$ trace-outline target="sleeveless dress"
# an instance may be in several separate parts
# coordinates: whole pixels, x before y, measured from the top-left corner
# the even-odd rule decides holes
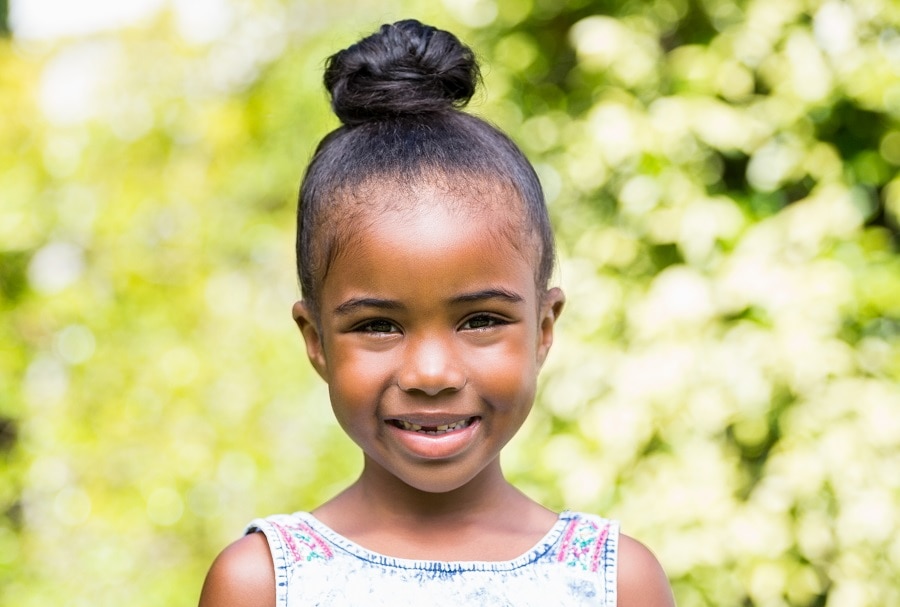
[[[394,558],[370,551],[342,536],[306,512],[277,515],[252,521],[245,533],[262,532],[267,538],[275,568],[277,607],[325,606],[336,607],[428,606],[433,607],[522,607],[577,606],[614,607],[616,603],[617,548],[619,535],[618,522],[583,513],[564,511],[550,530],[533,548],[518,558],[507,561],[470,561],[448,562]]]

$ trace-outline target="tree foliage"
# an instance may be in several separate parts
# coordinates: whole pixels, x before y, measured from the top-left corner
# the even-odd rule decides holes
[[[532,418],[505,454],[505,467],[520,486],[552,507],[591,510],[616,518],[659,554],[682,605],[851,606],[899,604],[900,502],[900,255],[900,8],[890,0],[621,0],[409,2],[390,13],[338,1],[327,3],[233,0],[215,22],[192,30],[175,11],[139,27],[54,42],[0,41],[0,344],[0,603],[14,605],[190,605],[213,556],[256,515],[315,507],[355,476],[360,457],[332,420],[325,390],[308,365],[288,311],[297,294],[292,266],[293,213],[300,173],[316,141],[336,125],[320,83],[324,58],[382,22],[413,16],[457,32],[473,44],[485,64],[486,93],[472,107],[511,133],[535,162],[548,195],[561,249],[558,279],[569,298]]]

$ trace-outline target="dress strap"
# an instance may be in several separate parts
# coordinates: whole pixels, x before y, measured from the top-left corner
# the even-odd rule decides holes
[[[556,556],[557,561],[568,566],[602,575],[604,582],[606,605],[616,605],[617,577],[617,558],[619,534],[619,522],[581,513],[574,514],[566,528]]]
[[[291,571],[296,564],[318,560],[331,560],[334,555],[328,545],[319,534],[300,518],[289,515],[274,515],[263,519],[255,519],[247,527],[244,533],[262,532],[266,537],[271,553],[274,566],[276,583],[276,607],[287,607],[288,587]]]

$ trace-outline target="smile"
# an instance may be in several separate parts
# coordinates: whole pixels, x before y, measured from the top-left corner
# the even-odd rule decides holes
[[[476,418],[472,417],[445,424],[434,426],[425,426],[398,419],[390,420],[390,423],[403,430],[432,435],[439,435],[451,432],[465,428],[471,425]]]

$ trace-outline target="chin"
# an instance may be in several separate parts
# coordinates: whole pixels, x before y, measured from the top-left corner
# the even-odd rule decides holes
[[[405,483],[410,486],[410,487],[423,493],[436,494],[445,494],[450,493],[465,486],[466,483],[455,482],[449,481],[445,482],[435,481],[423,481],[425,482],[411,483]]]
[[[434,494],[446,494],[463,488],[472,482],[478,475],[478,473],[466,475],[461,475],[457,473],[444,473],[439,470],[435,470],[434,473],[422,472],[412,475],[399,475],[397,478],[410,487],[420,492]]]

